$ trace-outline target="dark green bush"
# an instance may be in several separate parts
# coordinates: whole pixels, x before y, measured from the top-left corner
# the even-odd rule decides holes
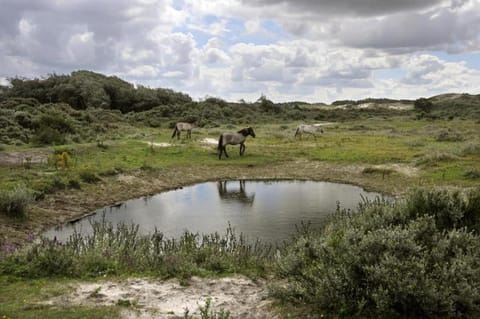
[[[35,144],[40,145],[60,145],[65,144],[66,140],[66,137],[64,133],[59,132],[59,131],[49,127],[44,127],[36,130],[36,134],[34,135],[32,139]]]
[[[379,201],[366,203],[360,206],[358,215],[339,211],[321,233],[305,232],[278,258],[279,274],[289,283],[276,289],[277,295],[286,300],[306,305],[309,312],[319,316],[327,311],[340,316],[387,318],[407,317],[412,318],[478,318],[480,314],[480,188],[467,194],[453,193],[442,191],[415,191],[405,199],[392,204]]]
[[[79,174],[81,180],[87,183],[95,183],[99,181],[100,179],[94,172],[86,170],[87,171],[81,171]]]
[[[14,115],[15,121],[20,125],[25,128],[32,128],[32,118],[30,114],[26,112],[22,111],[16,111]]]

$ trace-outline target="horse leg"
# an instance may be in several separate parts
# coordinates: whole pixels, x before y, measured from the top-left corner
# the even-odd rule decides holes
[[[223,151],[226,157],[228,158],[229,157],[226,150],[226,146],[227,145],[223,146]]]
[[[243,156],[245,150],[245,146],[242,142],[240,145],[240,156]]]

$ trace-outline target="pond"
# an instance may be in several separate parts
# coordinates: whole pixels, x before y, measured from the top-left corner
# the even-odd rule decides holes
[[[205,234],[216,232],[224,234],[229,224],[234,228],[237,234],[243,233],[250,239],[258,238],[262,241],[273,243],[289,239],[296,231],[295,225],[300,225],[301,222],[311,222],[313,226],[320,224],[325,218],[336,210],[338,202],[342,208],[355,210],[363,197],[373,200],[382,194],[365,191],[359,187],[350,185],[325,182],[303,181],[232,181],[208,182],[160,193],[156,195],[130,200],[120,205],[98,209],[93,215],[65,225],[55,227],[45,232],[44,236],[64,241],[76,230],[87,235],[91,229],[90,222],[105,220],[115,225],[121,222],[138,224],[141,234],[153,233],[155,227],[169,238],[177,238],[186,230],[196,233]]]

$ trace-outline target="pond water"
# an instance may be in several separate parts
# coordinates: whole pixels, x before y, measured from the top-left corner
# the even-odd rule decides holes
[[[303,181],[236,181],[207,182],[128,201],[120,205],[98,209],[95,214],[77,221],[53,228],[44,233],[44,236],[64,241],[76,230],[85,234],[91,231],[90,222],[100,221],[104,218],[115,225],[121,222],[138,224],[141,234],[153,233],[155,227],[169,238],[178,237],[186,230],[196,233],[205,234],[216,232],[224,235],[229,223],[234,227],[237,234],[243,233],[250,239],[258,238],[263,241],[271,243],[289,239],[295,232],[295,226],[303,222],[310,222],[314,225],[319,224],[330,214],[335,212],[338,202],[342,208],[356,210],[362,196],[372,200],[381,194],[365,191],[358,186],[325,182]]]

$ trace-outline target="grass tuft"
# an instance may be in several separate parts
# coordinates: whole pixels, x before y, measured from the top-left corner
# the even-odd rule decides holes
[[[33,202],[34,199],[33,192],[24,185],[22,184],[16,186],[13,190],[7,190],[0,192],[0,213],[10,217],[18,218],[22,219],[27,217],[29,205]]]

